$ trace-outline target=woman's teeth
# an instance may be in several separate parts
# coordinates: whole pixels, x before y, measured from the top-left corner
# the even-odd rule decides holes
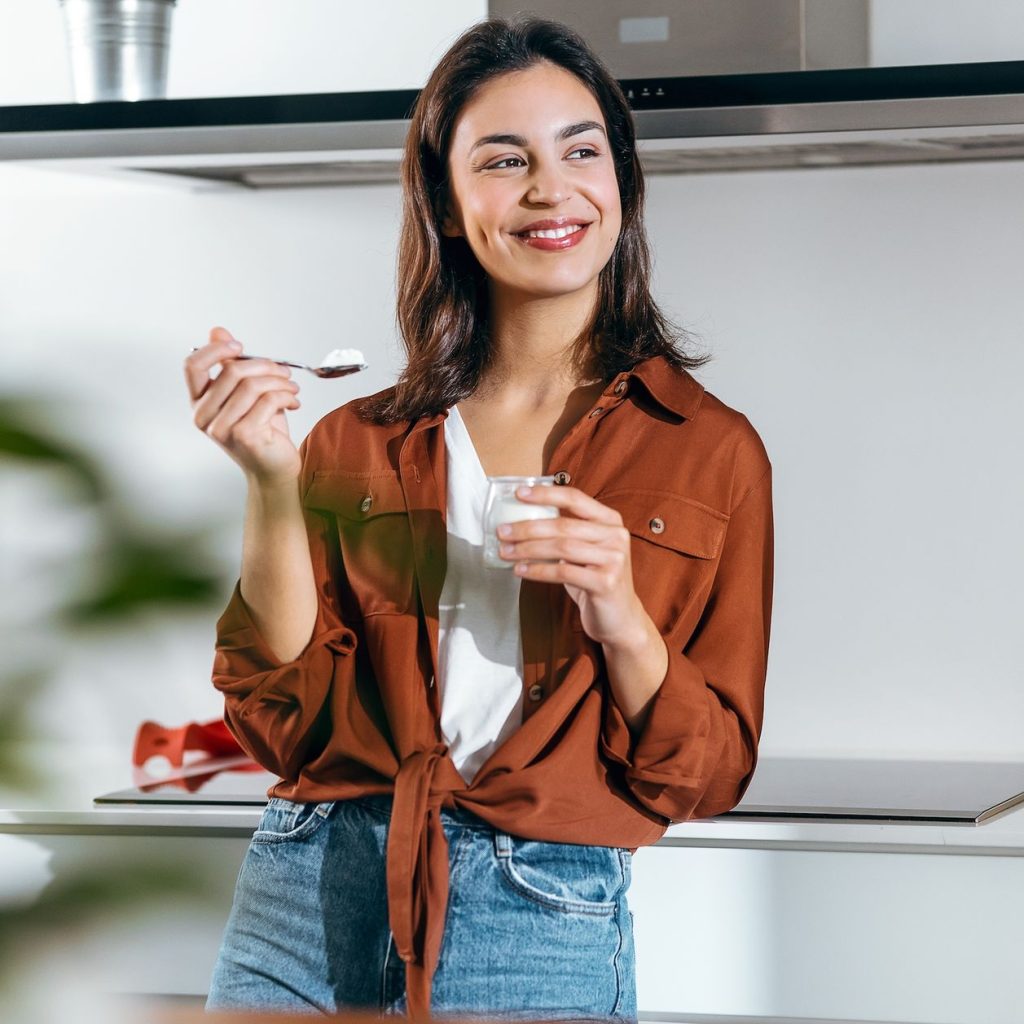
[[[584,225],[577,224],[563,228],[546,230],[528,231],[521,234],[525,237],[563,238],[581,229]]]

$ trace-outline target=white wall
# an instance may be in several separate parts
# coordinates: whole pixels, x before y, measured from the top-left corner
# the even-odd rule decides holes
[[[733,174],[655,180],[651,200],[660,292],[700,329],[718,358],[700,373],[705,386],[748,415],[761,432],[774,465],[776,505],[776,594],[763,751],[772,752],[1020,758],[1024,704],[1019,656],[1023,551],[1018,531],[1024,497],[1017,450],[1021,436],[1017,382],[1024,369],[1020,325],[1024,308],[1013,257],[1024,221],[1020,203],[1021,163]]]
[[[1018,532],[1024,489],[1019,471],[1017,382],[1023,370],[1019,266],[1021,163],[740,173],[651,179],[649,215],[660,299],[717,357],[699,376],[713,393],[746,413],[762,434],[776,469],[776,600],[762,752],[1019,759],[1024,753],[1020,645],[1022,547]],[[0,167],[0,327],[4,389],[54,392],[52,418],[100,452],[143,516],[172,526],[208,525],[220,542],[217,564],[227,592],[237,572],[243,490],[240,471],[192,425],[180,363],[215,323],[228,326],[255,351],[315,359],[330,347],[354,345],[366,351],[371,369],[354,379],[303,382],[303,409],[291,418],[296,439],[334,405],[391,384],[402,362],[393,322],[395,240],[400,208],[398,186],[191,194]],[[220,716],[221,701],[209,683],[213,619],[165,617],[119,636],[85,636],[63,650],[38,618],[67,585],[64,561],[87,541],[92,527],[45,476],[4,487],[0,509],[19,532],[6,534],[0,613],[15,629],[6,657],[30,661],[42,642],[59,666],[57,685],[38,721],[44,733],[127,745],[144,717],[172,724]],[[287,91],[316,60],[289,49],[287,71],[245,58],[253,91]],[[7,45],[3,90],[31,78],[33,54],[11,46],[12,11],[23,18],[29,4],[5,0],[0,31]],[[436,55],[479,11],[468,3],[443,26],[422,35],[420,54]],[[382,50],[362,50],[362,69],[370,74]],[[283,34],[288,22],[279,18],[263,32]],[[60,353],[56,370],[40,357]]]
[[[875,66],[894,66],[916,64],[1019,60],[1024,59],[1024,7],[1016,0],[870,0],[871,64]]]

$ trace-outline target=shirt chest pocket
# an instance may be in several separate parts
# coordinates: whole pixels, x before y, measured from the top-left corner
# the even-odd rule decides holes
[[[351,473],[317,470],[304,499],[304,505],[332,518],[337,528],[338,543],[348,583],[363,616],[408,613],[414,609],[415,589],[415,569],[412,536],[403,490],[397,472]]]
[[[680,495],[660,490],[620,489],[595,495],[596,500],[618,511],[631,537],[631,558],[635,591],[645,609],[664,636],[672,630],[685,610],[709,588],[718,564],[729,519],[728,515]],[[574,620],[575,628],[582,629],[577,611]]]

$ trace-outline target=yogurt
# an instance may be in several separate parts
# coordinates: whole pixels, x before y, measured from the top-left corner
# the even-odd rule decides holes
[[[319,364],[320,368],[354,365],[362,365],[364,361],[363,353],[357,349],[348,348],[344,349],[335,349],[330,351]]]
[[[508,494],[496,493],[486,505],[483,528],[484,533],[483,556],[484,567],[499,569],[513,569],[514,562],[501,557],[499,553],[499,541],[496,535],[496,527],[501,524],[527,520],[559,518],[560,512],[559,507],[519,501],[513,493]],[[549,559],[535,559],[534,561],[552,561]]]
[[[488,525],[494,527],[503,524],[526,520],[559,518],[560,514],[558,507],[522,502],[513,496],[497,498],[491,508]]]

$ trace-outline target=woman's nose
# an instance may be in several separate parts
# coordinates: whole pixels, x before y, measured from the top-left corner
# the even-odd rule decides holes
[[[563,174],[559,168],[551,166],[538,166],[533,175],[530,187],[527,194],[531,201],[549,203],[556,203],[561,201],[569,194],[569,187]]]

